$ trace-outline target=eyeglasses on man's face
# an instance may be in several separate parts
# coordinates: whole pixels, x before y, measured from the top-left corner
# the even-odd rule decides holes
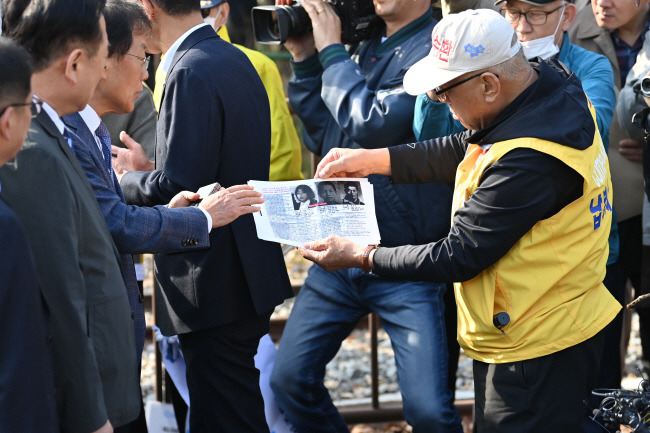
[[[9,104],[4,107],[0,110],[0,116],[2,116],[6,110],[11,107],[31,106],[32,113],[32,117],[36,117],[42,111],[43,101],[39,99],[34,97],[31,102]]]
[[[564,3],[556,8],[550,11],[534,10],[523,13],[523,12],[512,9],[508,9],[505,5],[500,11],[501,13],[506,19],[510,24],[518,24],[522,15],[523,15],[528,23],[535,26],[542,25],[546,23],[549,15],[557,11],[567,5]]]
[[[480,76],[489,71],[483,71],[478,73],[477,73],[455,83],[446,87],[437,87],[433,89],[434,92],[440,102],[448,102],[448,96],[447,92],[454,88],[475,78]],[[497,74],[493,74],[498,78],[499,77]]]
[[[136,58],[142,62],[142,66],[144,70],[148,70],[148,67],[150,62],[150,58],[149,56],[143,57],[138,56],[127,52],[122,54],[130,56]]]

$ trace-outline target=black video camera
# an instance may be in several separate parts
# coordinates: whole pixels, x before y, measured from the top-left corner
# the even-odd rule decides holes
[[[288,38],[302,35],[312,30],[311,20],[303,7],[297,1],[288,6],[260,6],[252,8],[251,14],[255,38],[259,43],[270,44],[283,44]],[[341,41],[345,44],[351,44],[370,38],[380,23],[380,19],[376,14],[372,0],[324,0],[332,5],[334,10],[341,20]]]
[[[650,384],[646,379],[642,379],[637,390],[616,389],[597,389],[592,391],[592,395],[601,399],[598,409],[594,409],[591,419],[603,427],[605,431],[618,431],[621,425],[629,427],[631,432],[638,433],[650,433]]]
[[[646,107],[641,111],[634,114],[632,120],[632,124],[644,130],[643,145],[642,162],[646,195],[650,200],[650,107]],[[650,96],[650,77],[646,76],[634,85],[633,90],[645,98],[647,105],[647,101]]]

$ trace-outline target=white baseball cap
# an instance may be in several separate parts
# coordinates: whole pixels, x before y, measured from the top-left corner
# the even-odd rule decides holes
[[[432,34],[432,49],[427,56],[409,68],[404,78],[404,88],[408,94],[417,95],[425,93],[448,82],[461,75],[493,66],[508,60],[518,53],[521,47],[511,24],[499,13],[490,9],[479,9],[475,10],[466,10],[456,14],[451,14],[442,19],[434,28]]]

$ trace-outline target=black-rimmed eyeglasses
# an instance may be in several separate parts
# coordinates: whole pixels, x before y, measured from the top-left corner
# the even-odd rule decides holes
[[[39,99],[35,98],[30,102],[9,104],[0,110],[0,116],[2,116],[7,109],[7,108],[11,107],[32,106],[32,114],[34,118],[42,111],[43,101]]]
[[[441,87],[437,87],[433,89],[435,94],[438,98],[440,102],[445,102],[447,98],[445,93],[454,88],[474,78],[478,77],[487,72],[488,71],[484,71],[470,76],[464,79],[445,88]],[[493,74],[498,78],[499,77],[497,74]]]
[[[150,62],[150,58],[149,56],[143,57],[138,56],[127,52],[122,54],[130,56],[137,58],[142,62],[142,65],[143,69],[148,70],[148,67]]]
[[[514,24],[518,23],[522,15],[524,16],[527,22],[531,25],[542,25],[546,23],[549,15],[566,6],[566,4],[564,3],[556,8],[550,11],[535,10],[526,12],[525,13],[515,10],[511,10],[504,6],[500,11],[509,23]]]

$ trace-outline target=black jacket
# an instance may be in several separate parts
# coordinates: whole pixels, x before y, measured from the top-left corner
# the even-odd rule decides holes
[[[581,176],[558,159],[531,149],[515,149],[504,156],[484,172],[479,188],[454,215],[454,223],[447,237],[437,242],[419,246],[406,246],[395,248],[381,248],[374,254],[374,269],[382,276],[441,282],[459,282],[471,279],[503,257],[517,241],[539,221],[552,216],[581,195],[583,182]],[[500,113],[491,125],[481,131],[465,131],[456,135],[390,148],[392,176],[394,182],[448,182],[454,179],[457,165],[461,162],[470,143],[479,144],[486,149],[496,142],[523,137],[533,137],[584,150],[592,144],[596,128],[579,79],[554,60],[532,65],[539,73],[539,78]]]

